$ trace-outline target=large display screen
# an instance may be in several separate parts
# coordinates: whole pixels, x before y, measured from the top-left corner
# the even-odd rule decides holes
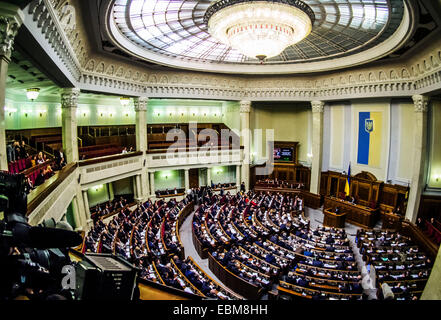
[[[292,162],[293,160],[293,148],[274,148],[274,161]]]

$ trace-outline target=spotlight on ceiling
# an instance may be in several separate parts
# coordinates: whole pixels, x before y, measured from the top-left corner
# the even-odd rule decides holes
[[[32,101],[36,100],[38,97],[40,92],[40,88],[30,88],[28,89],[26,94],[28,99]]]

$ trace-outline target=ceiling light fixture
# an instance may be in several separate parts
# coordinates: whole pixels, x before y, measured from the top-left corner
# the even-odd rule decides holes
[[[40,92],[40,88],[28,88],[26,94],[28,99],[32,101],[36,100],[38,97]]]
[[[124,107],[128,106],[130,102],[130,98],[128,97],[120,97],[120,102],[123,107]]]
[[[207,24],[209,33],[214,37],[223,43],[237,50],[246,56],[259,59],[261,61],[278,55],[284,51],[287,47],[299,42],[308,36],[311,32],[315,17],[313,10],[301,0],[219,0],[211,4],[204,15],[204,22]]]

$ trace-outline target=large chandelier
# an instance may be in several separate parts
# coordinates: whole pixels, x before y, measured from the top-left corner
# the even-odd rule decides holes
[[[237,50],[246,56],[258,59],[262,61],[267,58],[273,57],[278,55],[288,47],[304,39],[310,34],[315,18],[313,10],[306,4],[299,0],[220,0],[211,4],[205,13],[204,20],[208,26],[208,30],[211,35],[223,43]]]

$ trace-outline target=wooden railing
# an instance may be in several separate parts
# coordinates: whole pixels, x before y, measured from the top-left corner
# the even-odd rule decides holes
[[[77,163],[73,163],[66,165],[63,169],[59,171],[52,177],[44,183],[32,191],[34,196],[28,201],[27,216],[28,216],[48,197],[67,177],[74,172],[77,167]]]
[[[436,244],[431,241],[416,225],[412,223],[407,220],[403,220],[400,227],[397,231],[404,235],[409,237],[427,253],[431,257],[433,261],[437,255],[439,248]]]
[[[248,299],[255,300],[259,299],[259,298],[263,289],[258,286],[248,282],[236,275],[226,268],[209,253],[208,254],[209,264],[209,268],[218,279],[229,288],[235,292]]]
[[[79,166],[81,167],[100,163],[122,159],[138,156],[142,155],[144,153],[140,151],[136,151],[138,152],[133,152],[124,154],[120,153],[120,154],[106,156],[85,160],[79,161]]]

